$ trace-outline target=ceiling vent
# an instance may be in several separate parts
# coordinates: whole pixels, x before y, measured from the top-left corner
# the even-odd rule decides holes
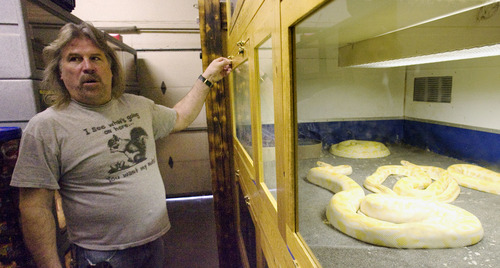
[[[449,103],[451,102],[452,80],[452,76],[441,76],[439,77],[419,77],[414,79],[414,89],[413,100],[423,102],[430,102]]]

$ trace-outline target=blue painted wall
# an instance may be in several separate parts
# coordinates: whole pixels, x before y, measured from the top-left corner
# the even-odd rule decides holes
[[[299,140],[302,139],[314,139],[321,140],[326,148],[333,144],[346,140],[352,139],[377,141],[385,143],[399,143],[403,137],[404,133],[403,124],[403,120],[375,120],[373,121],[349,121],[327,122],[305,123],[300,123],[298,129]]]
[[[419,121],[404,120],[404,135],[403,142],[407,144],[422,148],[428,149],[439,154],[445,155],[481,165],[485,164],[500,165],[500,134],[461,128],[430,123],[418,122]]]
[[[425,149],[444,155],[481,165],[500,165],[500,134],[429,123],[410,120],[398,119],[394,120],[352,121],[300,123],[298,129],[299,139],[315,139],[323,141],[325,150],[333,144],[350,139],[379,141],[385,143],[401,143],[410,145]]]

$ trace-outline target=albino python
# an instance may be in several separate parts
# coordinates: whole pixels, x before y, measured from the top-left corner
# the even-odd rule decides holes
[[[474,244],[480,241],[483,236],[483,228],[477,217],[465,210],[455,206],[434,200],[427,200],[420,198],[401,196],[394,194],[370,194],[365,196],[364,191],[356,182],[347,176],[351,174],[352,170],[351,166],[333,166],[318,161],[318,166],[308,170],[307,179],[312,183],[325,188],[335,193],[326,209],[326,215],[328,220],[335,228],[352,237],[368,243],[382,246],[400,248],[442,248],[461,247]],[[422,170],[418,171],[416,167],[411,167],[412,172],[422,174]],[[374,185],[381,185],[380,177]],[[393,192],[386,189],[388,193]]]
[[[456,180],[458,184],[462,186],[480,191],[496,194],[500,194],[500,173],[495,172],[485,168],[479,166],[468,164],[456,164],[448,167],[447,171],[451,177]]]
[[[346,140],[331,146],[329,151],[334,155],[349,158],[377,158],[384,157],[390,155],[389,149],[382,143],[373,141],[357,140]]]
[[[425,199],[432,199],[444,202],[451,202],[456,199],[460,191],[459,185],[476,190],[496,194],[500,194],[500,173],[495,172],[482,167],[470,164],[456,164],[449,166],[446,170],[438,167],[417,165],[411,163],[405,160],[401,161],[402,166],[396,165],[388,165],[379,167],[376,171],[364,181],[364,186],[373,192],[394,195],[394,194],[418,197]],[[392,190],[382,184],[385,179],[391,175],[405,175],[406,177],[402,178],[395,183]]]
[[[452,202],[458,195],[460,190],[457,184],[469,188],[495,194],[500,194],[500,173],[495,172],[475,165],[467,164],[458,164],[452,165],[445,170],[439,167],[414,165],[406,161],[401,161],[404,167],[398,166],[385,166],[381,167],[370,177],[365,181],[364,186],[368,189],[374,192],[389,194],[395,194],[395,191],[399,195],[420,197],[426,199],[433,199],[445,202]],[[373,141],[359,140],[346,140],[331,146],[329,151],[334,155],[349,158],[378,158],[390,155],[389,149],[382,143]],[[404,178],[394,185],[394,191],[382,185],[382,183],[388,176],[395,174],[405,175],[411,178]],[[421,171],[428,173],[425,176]],[[436,181],[433,184],[431,178]]]
[[[417,197],[422,199],[439,201],[448,203],[454,201],[458,196],[460,192],[460,188],[457,182],[451,177],[447,171],[441,168],[430,166],[421,166],[415,165],[407,161],[401,161],[402,165],[387,165],[379,167],[372,175],[368,176],[364,182],[363,186],[372,192],[393,195]],[[402,175],[407,176],[398,180],[394,185],[392,190],[382,184],[389,175]]]

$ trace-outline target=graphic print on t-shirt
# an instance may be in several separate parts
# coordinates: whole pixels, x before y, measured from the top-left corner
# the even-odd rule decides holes
[[[110,174],[129,168],[138,164],[146,160],[146,141],[148,136],[146,132],[143,128],[139,127],[134,127],[130,132],[130,138],[121,138],[114,134],[112,138],[108,140],[108,146],[111,153],[119,153],[125,155],[127,159],[126,161],[124,160],[117,161],[114,165],[111,166],[108,172]]]

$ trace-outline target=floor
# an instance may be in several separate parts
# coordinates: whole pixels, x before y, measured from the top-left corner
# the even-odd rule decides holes
[[[172,227],[169,232],[165,235],[166,255],[166,262],[164,267],[172,268],[183,267],[188,267],[192,268],[201,267],[205,268],[218,267],[218,259],[217,244],[213,206],[213,200],[212,196],[203,196],[192,198],[171,198],[167,199],[167,206]]]

